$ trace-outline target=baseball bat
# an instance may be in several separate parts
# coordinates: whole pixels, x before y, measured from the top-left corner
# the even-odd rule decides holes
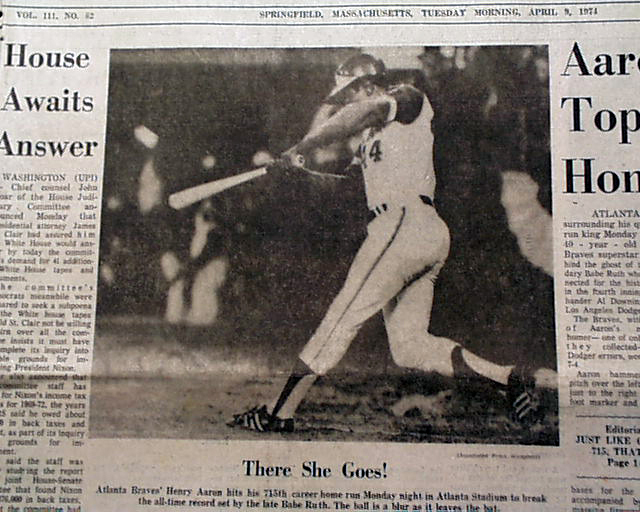
[[[244,172],[228,177],[219,179],[192,187],[183,190],[170,195],[168,199],[168,204],[175,209],[181,209],[191,205],[201,200],[266,174],[268,169],[264,166],[253,170]]]

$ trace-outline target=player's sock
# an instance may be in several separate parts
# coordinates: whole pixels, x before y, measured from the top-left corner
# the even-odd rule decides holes
[[[506,386],[510,375],[514,367],[510,365],[505,366],[496,364],[484,359],[465,349],[460,348],[461,352],[461,356],[465,364],[480,376],[484,377],[498,383]],[[452,353],[452,358],[455,356]]]
[[[298,407],[317,378],[317,376],[300,360],[297,366],[288,378],[279,395],[271,411],[272,415],[282,418],[288,418],[293,417]]]
[[[417,369],[427,373],[435,372],[444,377],[454,377],[456,374],[456,368],[453,359],[452,353],[460,344],[448,338],[435,336],[427,332],[427,338],[421,339],[421,343],[414,346],[407,344],[407,348],[402,348],[400,351],[397,343],[392,344],[393,357],[397,364],[404,367]]]
[[[293,417],[298,407],[317,378],[316,374],[301,376],[290,376],[278,399],[273,409],[272,414],[280,418],[284,419]]]

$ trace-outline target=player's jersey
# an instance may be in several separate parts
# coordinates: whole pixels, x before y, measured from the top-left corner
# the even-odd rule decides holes
[[[368,206],[372,209],[384,203],[391,205],[405,204],[421,195],[425,195],[433,199],[436,181],[433,163],[433,135],[431,129],[433,110],[426,96],[410,85],[401,85],[388,90],[387,93],[393,101],[386,123],[380,127],[366,129],[363,133],[357,155],[361,163]]]

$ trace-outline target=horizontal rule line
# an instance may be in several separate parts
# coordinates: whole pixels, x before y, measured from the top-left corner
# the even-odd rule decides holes
[[[596,418],[617,419],[640,419],[640,416],[632,416],[610,415],[576,415],[576,418]]]
[[[581,479],[586,479],[609,480],[623,480],[640,481],[640,478],[636,477],[623,477],[601,476],[595,476],[577,475],[576,478]]]
[[[143,10],[166,9],[297,9],[342,8],[387,8],[391,7],[404,8],[408,7],[423,8],[444,8],[489,6],[498,8],[507,6],[522,7],[530,7],[534,8],[540,5],[563,6],[616,5],[629,5],[640,4],[639,0],[624,0],[620,1],[604,0],[595,0],[593,1],[559,2],[529,2],[477,3],[401,4],[397,3],[383,4],[328,4],[303,6],[299,5],[264,5],[258,6],[224,5],[187,5],[119,6],[100,5],[94,6],[53,6],[9,4],[5,4],[5,8],[34,9],[41,9],[88,10],[94,9],[99,10],[127,10],[136,9]]]
[[[508,25],[541,25],[611,23],[638,23],[639,19],[606,20],[546,21],[505,21],[483,22],[479,21],[469,22],[431,22],[427,21],[421,22],[352,22],[334,23],[330,22],[320,23],[270,23],[248,22],[142,22],[103,24],[31,24],[5,23],[4,27],[35,28],[100,28],[146,26],[216,26],[242,26],[265,27],[317,27],[348,26],[423,25]]]

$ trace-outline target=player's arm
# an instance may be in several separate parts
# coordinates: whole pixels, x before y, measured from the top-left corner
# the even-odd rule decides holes
[[[286,153],[306,153],[314,149],[328,145],[334,142],[346,140],[356,134],[367,128],[375,126],[381,126],[386,122],[394,101],[391,97],[384,96],[379,98],[371,99],[348,104],[322,123],[312,128],[308,134],[295,146]]]
[[[367,128],[383,125],[392,121],[397,121],[403,124],[410,124],[417,118],[423,107],[424,95],[414,87],[407,85],[401,85],[394,88],[383,96],[348,104],[323,122],[312,128],[302,141],[286,153],[296,152],[301,153],[339,141],[347,139]]]
[[[308,132],[310,132],[326,122],[330,118],[341,108],[337,105],[328,103],[322,103],[318,108],[314,115],[309,127]]]

